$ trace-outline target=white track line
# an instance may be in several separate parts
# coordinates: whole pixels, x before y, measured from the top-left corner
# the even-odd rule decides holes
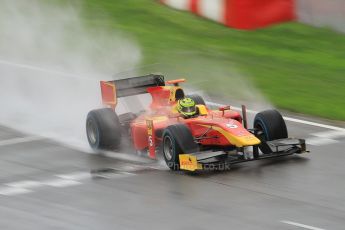
[[[323,124],[309,121],[293,118],[288,117],[284,116],[283,117],[284,119],[290,121],[297,123],[300,123],[308,125],[313,126],[329,129],[334,130],[341,131],[345,132],[345,129],[344,128],[328,125]]]
[[[284,118],[285,120],[308,125],[313,126],[329,129],[334,130],[345,132],[345,128],[336,127],[336,126],[327,125],[319,123],[304,120],[288,117],[284,116]],[[223,106],[224,104],[215,103],[213,102],[207,102],[209,101],[205,102],[210,105],[217,106]],[[258,113],[258,111],[247,109],[247,113],[254,114]],[[231,108],[232,108],[235,110],[241,111],[241,108],[232,106]]]
[[[0,64],[10,66],[12,67],[26,69],[35,71],[48,73],[52,74],[56,74],[61,76],[70,78],[70,77],[79,79],[88,80],[93,80],[93,81],[97,80],[97,79],[81,77],[80,75],[72,74],[60,71],[48,69],[32,65],[24,64],[20,63],[10,62],[5,60],[1,60],[0,58]]]
[[[57,177],[68,180],[77,180],[77,181],[86,179],[91,178],[91,176],[89,172],[75,172],[77,173],[66,174],[56,175]]]
[[[22,188],[26,189],[39,187],[42,186],[42,183],[38,181],[27,180],[25,181],[21,181],[4,184],[7,186],[17,188]]]
[[[83,183],[75,180],[58,179],[54,179],[56,180],[42,181],[42,184],[49,186],[56,187],[60,188],[65,187],[73,186],[82,184]]]
[[[295,222],[284,220],[280,221],[280,222],[291,225],[302,228],[313,230],[326,230],[321,228],[320,228],[307,225]]]
[[[29,189],[31,189],[38,188],[46,186],[50,186],[60,188],[78,185],[82,184],[81,180],[83,180],[91,177],[89,172],[74,172],[73,173],[61,175],[55,175],[57,179],[46,180],[44,181],[26,180],[7,183],[0,187],[0,195],[7,196],[12,196],[29,193],[34,192],[34,191]]]
[[[63,174],[53,175],[56,177],[51,179],[40,181],[31,180],[27,180],[5,183],[7,184],[0,185],[0,195],[7,196],[12,196],[29,193],[33,192],[35,191],[30,189],[34,189],[43,188],[48,186],[58,188],[62,188],[79,185],[82,185],[84,181],[92,178],[91,172],[74,172],[67,174]],[[118,173],[102,173],[97,177],[102,177],[112,179],[118,179],[136,175],[135,173],[127,172],[119,169]]]
[[[4,146],[16,144],[29,142],[34,141],[45,139],[45,138],[37,136],[27,136],[29,137],[24,137],[14,138],[6,140],[4,140],[0,141],[0,146]]]
[[[33,191],[24,188],[12,187],[9,187],[5,188],[1,188],[0,191],[0,195],[6,196],[10,196],[15,195],[24,194],[32,192]]]

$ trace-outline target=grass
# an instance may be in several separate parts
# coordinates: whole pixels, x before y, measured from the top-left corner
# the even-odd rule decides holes
[[[216,95],[243,96],[241,92],[247,90],[244,86],[248,83],[252,84],[277,107],[293,111],[339,120],[345,120],[345,54],[345,36],[324,28],[320,29],[297,23],[287,23],[255,31],[241,31],[227,28],[216,23],[182,12],[171,9],[159,4],[154,0],[115,0],[111,1],[83,0],[83,18],[89,26],[124,31],[137,41],[142,50],[143,56],[142,65],[150,65],[141,72],[157,71],[167,73],[170,78],[184,75],[196,86]]]

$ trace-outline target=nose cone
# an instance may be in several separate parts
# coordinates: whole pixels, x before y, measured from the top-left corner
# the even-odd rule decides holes
[[[224,123],[219,125],[219,127],[213,127],[213,130],[214,129],[221,133],[231,144],[236,146],[237,147],[241,147],[257,145],[261,143],[261,141],[255,136],[244,128],[241,123],[235,120],[231,120],[227,123]]]

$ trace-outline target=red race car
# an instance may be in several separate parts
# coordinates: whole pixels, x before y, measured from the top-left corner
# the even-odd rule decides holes
[[[301,139],[288,138],[287,128],[284,119],[277,110],[267,110],[256,114],[252,130],[247,127],[246,108],[242,105],[242,113],[232,110],[230,106],[220,107],[216,110],[211,110],[200,95],[187,95],[179,85],[184,79],[165,81],[162,75],[151,75],[111,81],[101,81],[102,100],[105,108],[90,111],[87,117],[86,126],[87,136],[90,146],[95,150],[107,149],[118,150],[125,143],[129,143],[134,150],[147,153],[150,158],[156,158],[156,155],[162,153],[169,168],[173,170],[186,170],[193,171],[201,169],[216,169],[227,168],[233,164],[248,161],[277,157],[306,152],[305,140]],[[139,113],[128,113],[117,115],[115,111],[118,98],[147,93],[152,96],[152,102],[146,110]],[[182,103],[190,103],[190,107],[183,107]],[[192,116],[184,116],[188,113]],[[188,108],[193,108],[189,112]]]

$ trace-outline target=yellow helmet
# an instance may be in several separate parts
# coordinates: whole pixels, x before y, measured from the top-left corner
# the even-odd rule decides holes
[[[194,116],[196,113],[196,104],[194,100],[190,98],[183,98],[185,99],[178,100],[177,106],[177,110],[178,112],[186,117]]]

